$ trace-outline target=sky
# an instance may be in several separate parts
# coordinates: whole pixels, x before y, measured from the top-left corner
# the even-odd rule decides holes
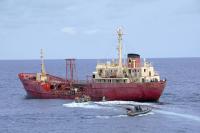
[[[122,28],[124,33],[123,40],[123,54],[124,58],[127,53],[138,53],[145,58],[157,58],[180,57],[200,57],[200,0],[0,0],[0,59],[40,59],[40,49],[42,48],[44,51],[46,59],[57,59],[74,58],[85,59],[108,58],[113,58],[117,57],[117,38],[116,31],[118,27]]]

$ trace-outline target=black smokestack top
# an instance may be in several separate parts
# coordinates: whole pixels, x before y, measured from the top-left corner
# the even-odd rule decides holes
[[[138,54],[128,54],[128,56],[127,54],[128,58],[140,58],[140,55]]]

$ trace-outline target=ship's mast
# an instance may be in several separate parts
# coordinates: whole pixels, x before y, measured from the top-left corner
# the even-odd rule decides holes
[[[118,28],[117,32],[118,36],[118,57],[119,55],[118,59],[118,63],[119,67],[122,67],[122,37],[123,33],[121,28]]]
[[[41,60],[41,75],[44,76],[46,75],[45,66],[44,62],[44,58],[43,53],[44,55],[43,50],[42,48],[40,54],[42,55],[40,56]]]

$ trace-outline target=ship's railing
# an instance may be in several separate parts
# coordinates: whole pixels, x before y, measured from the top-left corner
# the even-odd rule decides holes
[[[149,67],[153,67],[152,63],[150,62],[146,62],[142,64],[144,65],[143,66]]]
[[[54,75],[47,74],[49,80],[57,80],[65,82],[65,79],[57,76],[52,76]]]
[[[84,84],[93,83],[95,81],[93,80],[79,80],[76,82],[74,83],[80,84]]]
[[[21,73],[17,75],[20,75],[18,76],[24,79],[30,79],[28,80],[33,79],[35,80],[36,78],[36,74],[34,73]]]
[[[78,84],[82,84],[93,83],[94,81],[91,75],[87,75],[86,78],[86,80],[74,80],[71,82]],[[70,82],[69,80],[68,82]]]
[[[80,84],[86,84],[87,82],[87,80],[78,80],[77,83]]]

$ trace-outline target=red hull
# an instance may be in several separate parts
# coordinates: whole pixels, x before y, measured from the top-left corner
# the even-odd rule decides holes
[[[118,84],[101,84],[103,83],[95,84],[95,83],[90,85],[90,87],[87,87],[87,93],[92,99],[97,100],[102,100],[103,95],[106,99],[107,100],[121,100],[130,101],[128,100],[135,101],[158,101],[164,89],[166,83],[164,82],[166,81],[162,81],[160,82],[141,83],[136,83]]]
[[[81,92],[77,93],[71,93],[69,84],[66,84],[64,79],[48,75],[49,81],[49,82],[45,84],[50,84],[50,82],[52,82],[65,85],[64,90],[63,88],[55,90],[48,87],[44,88],[44,83],[33,80],[33,78],[35,74],[19,74],[19,77],[28,95],[29,96],[33,98],[50,99],[60,98],[61,99],[73,99],[78,96],[80,96],[84,94],[90,96],[92,100],[98,101],[102,100],[103,96],[107,100],[116,100],[137,101],[158,101],[165,87],[166,83],[166,81],[155,82],[143,83],[118,83],[114,84],[106,83],[93,83],[77,84],[73,84],[74,87],[77,87],[82,90]]]

